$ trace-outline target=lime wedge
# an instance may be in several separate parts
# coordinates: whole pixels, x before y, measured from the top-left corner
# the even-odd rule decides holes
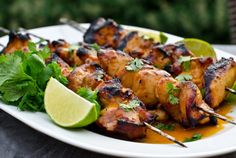
[[[54,78],[51,78],[47,84],[47,86],[45,92],[44,100],[45,108],[47,113],[55,123],[63,127],[82,127],[87,125],[95,121],[96,120],[98,115],[97,112],[95,104],[92,103],[81,97],[66,87]]]
[[[160,37],[159,33],[154,33],[143,31],[139,31],[139,34],[142,36],[144,36],[144,38],[151,38],[155,41],[153,42],[160,42]]]
[[[200,57],[209,57],[216,58],[216,54],[213,48],[210,44],[205,41],[198,39],[190,38],[186,38],[178,42],[183,42],[185,45],[195,56]]]

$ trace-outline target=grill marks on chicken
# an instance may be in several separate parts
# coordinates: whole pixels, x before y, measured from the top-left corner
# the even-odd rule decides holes
[[[226,87],[232,87],[236,79],[236,64],[233,58],[225,59],[227,58],[225,58],[220,59],[220,60],[208,67],[204,75],[205,83],[204,87],[205,91],[205,100],[207,104],[214,108],[215,107],[219,106],[219,104],[223,101],[227,94],[227,93],[225,90]]]
[[[102,108],[101,115],[97,121],[97,125],[109,132],[116,133],[126,138],[131,139],[135,139],[139,138],[144,137],[146,132],[146,128],[143,122],[149,122],[154,119],[153,115],[147,112],[144,105],[133,93],[130,89],[125,88],[121,85],[119,80],[115,79],[112,80],[110,77],[105,74],[99,65],[95,64],[84,64],[78,67],[77,67],[72,71],[68,77],[69,85],[68,83],[68,88],[72,89],[73,91],[77,91],[79,88],[84,87],[90,88],[93,90],[97,90],[98,92],[99,99],[103,107]],[[120,104],[127,105],[133,100],[138,100],[139,104],[133,110],[127,111],[119,106]],[[101,78],[101,74],[103,75]]]
[[[117,54],[113,54],[109,57],[105,57],[104,60],[98,60],[96,55],[96,51],[86,44],[80,44],[78,49],[74,49],[73,52],[72,60],[67,60],[71,66],[80,65],[83,63],[90,63],[94,62],[98,63],[100,62],[104,69],[112,76],[120,78],[123,84],[135,90],[135,94],[137,93],[141,99],[145,102],[147,101],[148,105],[154,105],[160,102],[164,103],[167,101],[165,108],[170,114],[174,118],[185,126],[194,126],[198,124],[202,124],[209,121],[208,115],[199,110],[197,106],[201,104],[206,104],[202,100],[198,89],[194,90],[193,86],[189,87],[193,87],[185,91],[190,90],[189,94],[198,98],[193,101],[185,96],[182,98],[187,98],[188,102],[184,102],[182,110],[179,109],[175,111],[173,107],[168,107],[168,102],[166,98],[166,93],[162,93],[161,88],[153,90],[155,86],[150,83],[156,83],[158,75],[161,79],[158,82],[159,87],[167,81],[173,83],[177,87],[182,87],[172,78],[168,76],[170,76],[167,72],[159,70],[159,74],[156,74],[156,69],[154,67],[146,65],[140,70],[136,72],[129,72],[124,69],[127,63],[133,60],[130,56],[121,51],[116,51]],[[59,57],[54,54],[52,56],[62,68],[62,71],[65,76],[69,76],[72,78],[77,74],[83,74],[83,72],[77,69],[70,73],[69,66],[63,63],[60,57],[66,59],[68,58],[69,50],[70,45],[63,40],[59,40],[51,43],[48,43],[51,50],[59,55]],[[173,54],[171,58],[167,59],[175,59],[170,62],[177,60],[180,55],[186,55],[191,56],[191,52],[190,52],[184,48],[177,48],[176,49],[177,45],[172,45],[157,50],[162,50],[161,52],[164,57],[169,57],[171,53]],[[202,74],[203,70],[199,73],[196,73],[197,69],[199,65],[205,68],[213,61],[207,58],[205,59],[192,59],[190,64],[194,71],[189,72],[195,74]],[[84,84],[88,86],[95,87],[99,85],[94,80],[94,76],[102,74],[99,73],[86,78],[81,84]],[[71,82],[71,88],[79,87],[79,84]],[[79,62],[74,62],[73,58],[79,57]],[[181,112],[181,117],[177,117],[177,112]],[[182,97],[181,90],[177,97]],[[146,80],[144,76],[154,76],[152,77],[147,77]],[[14,48],[14,45],[7,44],[11,46],[10,47]],[[132,80],[133,79],[138,82],[133,83]],[[100,55],[104,53],[102,49],[101,54]],[[107,77],[107,81],[111,78]],[[178,53],[172,53],[177,51]],[[87,71],[90,73],[93,71]],[[197,75],[202,77],[203,76],[201,75]],[[163,89],[167,87],[162,87]],[[12,40],[8,42],[12,42]]]
[[[186,72],[183,67],[178,61],[181,56],[185,56],[194,57],[193,53],[185,47],[183,43],[181,43],[162,45],[154,42],[153,39],[141,37],[137,31],[130,31],[123,29],[115,22],[111,20],[107,20],[100,18],[92,23],[87,31],[84,36],[84,41],[88,43],[97,43],[102,46],[107,47],[111,47],[115,49],[121,50],[128,54],[132,57],[137,58],[144,59],[156,67],[167,71],[173,75],[174,77],[182,73]],[[207,66],[211,63],[209,58],[208,60],[202,59],[197,64],[197,60],[191,61],[191,65],[189,74],[193,74],[192,77],[192,81],[197,84],[202,89],[202,77]],[[115,39],[117,41],[110,44],[111,39]],[[199,70],[196,69],[195,65],[197,65]],[[107,45],[104,43],[107,39]],[[92,39],[94,40],[88,40],[88,38]],[[118,33],[121,36],[117,36]]]
[[[12,53],[16,51],[17,50],[28,51],[28,43],[30,39],[29,35],[28,34],[24,34],[12,32],[10,32],[9,35],[9,40],[7,45],[3,50],[2,52],[5,54]]]
[[[103,42],[102,46],[109,47],[116,49],[123,50],[131,56],[136,58],[141,58],[147,60],[151,64],[158,68],[163,69],[171,73],[174,77],[180,74],[188,74],[192,76],[192,80],[200,89],[204,88],[206,92],[205,100],[210,106],[214,108],[218,106],[222,102],[226,95],[225,89],[228,85],[230,88],[235,80],[233,71],[228,70],[228,66],[223,63],[222,68],[218,66],[210,72],[210,67],[215,61],[211,58],[195,58],[192,52],[190,51],[181,43],[162,45],[155,43],[150,39],[145,39],[138,35],[137,31],[130,31],[123,29],[115,22],[110,20],[106,20],[100,17],[99,20],[93,22],[84,36],[85,40],[87,36],[91,37],[95,37],[92,42],[88,40],[84,41],[88,43],[93,43],[97,42],[99,45],[101,39]],[[190,66],[188,71],[184,69],[182,64],[178,61],[181,56],[190,56]],[[215,72],[221,72],[222,69],[226,69],[228,73],[220,73],[220,75],[225,75],[232,78],[224,78],[226,77],[216,75],[218,79],[211,82],[212,78],[207,76],[215,76],[211,74],[218,74]],[[117,39],[111,46],[111,44],[105,45],[105,39]],[[216,94],[217,90],[211,90],[212,88],[217,89],[218,86],[221,90],[221,93]],[[112,33],[107,33],[110,27],[112,27]],[[115,68],[109,68],[108,72],[109,71],[115,71]],[[218,64],[225,61],[221,60],[216,63],[217,66]],[[226,81],[219,81],[222,77]],[[116,34],[120,34],[122,36],[116,36]],[[215,96],[219,99],[217,99],[211,96]],[[114,72],[110,74],[114,76]],[[92,29],[94,28],[100,28],[98,29]],[[209,73],[205,73],[206,70]],[[233,65],[234,69],[236,69]]]
[[[204,102],[201,97],[200,92],[196,85],[191,82],[179,82],[172,78],[166,71],[157,69],[149,65],[145,66],[139,70],[135,71],[126,71],[125,67],[132,58],[126,54],[112,50],[109,50],[98,53],[98,57],[101,65],[108,74],[114,77],[118,77],[121,81],[122,85],[126,87],[131,88],[138,97],[138,98],[144,102],[146,106],[154,105],[160,102],[164,107],[164,108],[175,120],[179,122],[185,126],[189,126],[193,127],[200,123],[205,123],[209,121],[208,115],[197,108],[197,106]],[[175,105],[171,104],[169,100],[169,95],[167,91],[167,86],[168,82],[172,84],[180,90],[176,97],[179,98],[179,103]],[[184,93],[187,91],[189,93]]]
[[[102,18],[98,18],[98,19],[94,21],[84,35],[84,41],[87,43],[96,43],[101,46],[108,47],[116,48],[118,44],[119,41],[123,36],[124,31],[123,30],[117,23],[110,19],[106,20]]]

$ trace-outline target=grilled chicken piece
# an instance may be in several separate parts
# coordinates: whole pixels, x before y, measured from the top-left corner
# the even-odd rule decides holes
[[[76,92],[79,88],[84,87],[90,88],[94,90],[98,85],[107,80],[111,79],[110,77],[106,75],[102,69],[98,64],[94,63],[95,64],[84,64],[80,66],[75,68],[70,74],[67,78],[68,78],[69,84],[68,83],[68,88]]]
[[[12,32],[10,32],[9,35],[9,40],[6,47],[1,51],[5,54],[16,52],[14,51],[19,50],[21,50],[25,52],[29,51],[28,50],[28,43],[30,40],[30,38],[28,34],[24,34]]]
[[[209,119],[209,115],[196,108],[204,102],[201,97],[200,92],[196,85],[191,82],[179,82],[172,78],[169,73],[162,70],[157,69],[151,66],[146,65],[142,68],[136,71],[126,71],[125,67],[132,58],[127,55],[127,54],[112,50],[106,50],[98,53],[98,57],[101,65],[108,74],[119,78],[124,86],[132,89],[139,99],[146,104],[144,105],[161,103],[169,114],[177,121],[186,126],[194,127],[198,124],[208,123]],[[179,100],[179,104],[174,105],[170,103],[169,99],[170,95],[167,90],[167,83],[171,83],[179,89],[179,93],[175,95]]]
[[[196,57],[197,58],[193,57],[190,61],[189,70],[185,70],[185,69],[183,65],[184,64],[180,64],[176,62],[177,63],[173,65],[173,69],[175,73],[175,76],[182,74],[188,74],[192,76],[192,77],[191,81],[197,85],[199,89],[202,89],[204,85],[203,80],[204,82],[204,74],[206,70],[210,65],[214,63],[214,62],[213,58],[209,57],[204,57],[200,58]]]
[[[119,42],[123,37],[126,33],[126,31],[121,28],[117,23],[110,19],[106,20],[103,18],[98,18],[98,19],[91,23],[90,27],[89,28],[84,35],[84,41],[87,43],[92,43],[90,44],[96,43],[101,46],[108,47],[116,48],[117,47]]]
[[[127,34],[120,42],[117,49],[120,50],[122,50],[127,53],[131,56],[135,58],[144,58],[148,56],[151,50],[153,45],[154,45],[154,40],[151,38],[145,38],[145,36],[140,37],[140,36],[137,31],[133,31]]]
[[[138,100],[138,99],[133,93],[130,89],[123,88],[118,79],[111,80],[108,76],[107,77],[101,68],[96,64],[85,64],[75,68],[74,70],[68,77],[69,84],[68,87],[74,91],[76,91],[81,87],[85,87],[90,88],[98,91],[99,98],[102,105],[103,110],[101,111],[101,115],[97,121],[97,125],[109,132],[116,133],[121,135],[129,139],[133,139],[140,138],[144,137],[146,132],[146,128],[143,122],[149,122],[153,120],[153,116],[146,111],[145,107],[142,102]],[[120,104],[124,104],[122,105],[127,106],[131,101],[136,100],[138,105],[137,105],[132,109],[128,111],[124,108],[120,107]],[[101,70],[105,76],[101,78],[100,75]]]
[[[78,66],[82,64],[83,62],[77,55],[77,49],[72,49],[70,44],[65,41],[65,40],[60,39],[56,41],[51,41],[53,42],[49,43],[49,47],[51,51],[55,53],[66,62],[71,66]]]
[[[94,47],[88,44],[83,43],[79,43],[79,48],[77,49],[77,53],[76,55],[80,58],[83,63],[99,63],[97,56],[97,50],[93,48]]]
[[[158,45],[154,45],[151,50],[148,56],[144,58],[147,60],[155,66],[155,67],[166,70],[172,74],[176,73],[176,70],[178,74],[180,70],[181,69],[177,69],[177,67],[172,68],[174,63],[178,63],[178,60],[180,56],[193,56],[192,52],[187,49],[182,43],[178,43],[176,44]]]
[[[46,58],[46,62],[47,64],[51,62],[55,62],[59,65],[61,69],[62,75],[66,77],[70,75],[68,74],[70,74],[72,70],[68,64],[64,61],[57,55],[54,53],[53,52],[47,60]]]
[[[208,67],[204,75],[204,79],[205,83],[204,85],[205,93],[205,102],[213,108],[217,107],[223,101],[227,94],[227,93],[225,90],[226,87],[232,87],[236,79],[236,62],[232,59],[234,58],[225,59],[227,58],[222,58],[214,64]]]
[[[149,122],[153,120],[153,116],[145,110],[145,107],[142,102],[138,100],[138,99],[133,93],[130,89],[124,88],[120,84],[119,80],[115,79],[113,80],[105,81],[105,82],[101,84],[97,87],[100,100],[104,108],[101,112],[101,117],[98,119],[97,124],[102,127],[104,128],[104,127],[109,131],[115,131],[118,133],[123,135],[123,134],[127,135],[129,139],[139,138],[145,136],[146,128],[143,122]],[[120,104],[126,105],[135,100],[136,100],[138,105],[132,110],[127,111],[120,107]]]

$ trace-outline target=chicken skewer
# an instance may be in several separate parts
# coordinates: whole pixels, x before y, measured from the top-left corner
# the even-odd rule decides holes
[[[214,115],[220,118],[221,119],[225,120],[232,123],[232,121],[228,120],[226,119],[228,118],[222,117],[224,116],[220,117],[218,116],[220,115]],[[208,110],[204,110],[207,112],[213,114],[213,112]],[[59,43],[60,43],[60,42],[59,41]],[[234,123],[234,122],[233,121],[233,123]]]
[[[192,81],[197,84],[198,87],[202,89],[203,88],[212,96],[214,90],[208,91],[209,87],[202,87],[206,85],[204,85],[203,81],[207,81],[207,73],[205,72],[210,65],[215,61],[208,57],[204,58],[192,58],[190,61],[190,71],[187,73],[183,72],[183,65],[179,64],[178,60],[180,56],[192,56],[194,55],[183,46],[185,45],[170,45],[160,46],[156,44],[150,39],[147,40],[137,36],[137,32],[135,33],[135,37],[133,37],[132,32],[128,33],[124,30],[120,29],[120,27],[114,21],[110,20],[105,21],[104,19],[99,19],[92,23],[90,27],[85,33],[84,37],[85,41],[91,43],[95,42],[104,46],[109,46],[120,49],[119,43],[125,42],[125,44],[120,44],[121,45],[126,45],[122,47],[126,51],[133,57],[143,58],[149,61],[154,64],[159,64],[158,68],[171,69],[170,72],[176,76],[182,72],[184,74],[190,74],[192,77]],[[231,82],[223,83],[225,87],[224,89],[229,92],[236,94],[236,91],[230,88],[233,84],[235,80],[236,76],[236,71],[230,71],[235,75],[231,76]],[[63,19],[59,20],[63,23],[68,24],[73,27],[76,28],[80,25],[74,21]],[[219,104],[223,101],[216,99],[217,103],[213,104],[209,104],[213,107],[219,106]],[[129,34],[126,36],[124,35],[116,36],[115,31],[119,32],[119,30],[123,30],[119,34]],[[236,70],[236,62],[228,63],[232,65],[232,69]],[[223,90],[220,98],[224,98],[228,94]],[[166,67],[170,62],[174,64],[170,68]],[[115,38],[117,38],[116,42],[112,41]],[[168,52],[172,52],[170,57]],[[77,30],[81,31],[81,27]],[[206,96],[210,96],[207,93]],[[109,33],[109,28],[111,33]],[[100,32],[97,36],[96,34]],[[108,42],[108,45],[105,44]],[[129,36],[132,35],[132,37]]]
[[[97,123],[98,125],[106,128],[111,131],[113,130],[118,133],[124,135],[130,139],[135,139],[143,136],[145,132],[145,128],[140,124],[143,120],[143,125],[148,128],[165,137],[171,141],[178,144],[183,147],[187,147],[184,144],[177,140],[173,137],[154,127],[148,123],[152,119],[152,115],[147,112],[144,107],[143,103],[138,100],[136,96],[134,96],[133,92],[128,89],[123,88],[120,83],[115,80],[111,80],[103,71],[98,65],[94,64],[85,64],[80,66],[76,68],[71,72],[68,64],[67,64],[55,54],[52,55],[51,59],[47,62],[52,61],[56,61],[60,66],[64,75],[64,76],[68,77],[69,83],[68,87],[75,91],[81,87],[88,87],[99,91],[100,100],[101,100],[106,109],[102,111],[102,116],[98,119]],[[121,108],[114,109],[114,104],[122,103],[126,103],[130,101],[134,100],[137,101],[139,105],[135,105],[134,109],[130,112],[126,114],[125,110]],[[117,115],[118,119],[121,119],[117,125],[117,127],[115,127],[114,123],[109,123],[109,117],[115,117],[110,115],[112,114]],[[141,122],[137,124],[131,122],[136,119],[140,116]],[[101,73],[104,75],[102,80],[97,79]],[[116,103],[112,102],[113,100],[109,99],[112,95],[115,99]],[[138,114],[131,114],[136,112],[141,113],[137,115],[139,116],[132,117],[133,116]],[[131,115],[131,120],[127,119],[129,115]],[[80,82],[85,80],[88,80],[88,82]],[[112,104],[111,108],[108,106]],[[111,111],[111,114],[107,113]],[[132,121],[127,123],[126,121]],[[114,83],[116,85],[114,88]],[[119,91],[119,94],[116,93]],[[116,120],[112,120],[113,122]]]

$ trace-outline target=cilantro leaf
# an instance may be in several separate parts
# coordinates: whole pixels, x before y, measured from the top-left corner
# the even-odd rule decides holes
[[[174,83],[169,83],[171,82],[167,83],[166,90],[169,95],[168,99],[169,101],[172,105],[179,104],[179,97],[178,99],[175,95],[179,93],[179,88],[176,87],[172,84]]]
[[[161,44],[165,44],[167,42],[168,38],[163,32],[160,32],[159,37],[160,35],[160,42]]]
[[[189,56],[180,56],[180,58],[178,60],[179,63],[182,64],[183,67],[185,71],[189,71],[190,69],[190,63],[191,57]]]
[[[175,124],[170,124],[158,123],[155,127],[161,130],[164,130],[173,131],[175,127]]]
[[[100,49],[100,46],[96,43],[94,43],[90,45],[90,47],[97,51],[101,50]]]
[[[128,71],[136,71],[141,69],[144,65],[143,61],[141,59],[135,58],[135,59],[129,62],[127,66],[125,66],[125,69]]]
[[[78,88],[77,94],[89,101],[95,104],[98,114],[97,116],[98,118],[100,113],[101,107],[101,106],[98,101],[98,95],[97,97],[98,91],[93,91],[90,89],[83,87],[79,89]]]
[[[169,94],[169,100],[172,105],[178,104],[179,103],[179,99],[172,94]]]
[[[188,74],[181,74],[176,77],[175,78],[176,80],[181,81],[187,81],[192,80],[192,76]]]
[[[187,138],[183,141],[186,142],[190,142],[198,140],[202,138],[202,135],[197,133],[198,134],[194,134],[191,138]]]
[[[124,112],[128,112],[139,106],[140,106],[140,101],[135,99],[135,100],[130,101],[128,104],[123,104],[122,102],[119,106],[123,109],[126,111]]]

